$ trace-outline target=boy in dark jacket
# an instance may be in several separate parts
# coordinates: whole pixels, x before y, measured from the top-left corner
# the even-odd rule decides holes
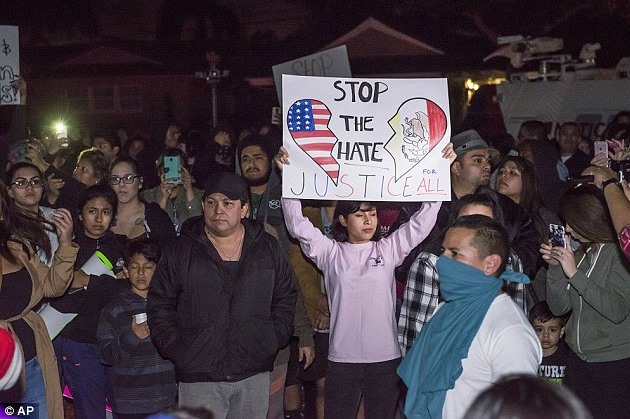
[[[123,270],[131,285],[130,289],[122,293],[105,307],[102,312],[97,333],[103,363],[113,366],[114,373],[113,380],[115,404],[118,418],[143,418],[148,415],[165,409],[174,404],[176,393],[176,384],[173,364],[159,355],[150,338],[150,332],[146,317],[146,300],[149,288],[160,254],[160,247],[149,239],[130,243]]]

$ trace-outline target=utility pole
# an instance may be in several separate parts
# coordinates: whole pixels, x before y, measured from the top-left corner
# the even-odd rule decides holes
[[[217,88],[219,83],[225,78],[229,77],[229,70],[221,70],[218,68],[221,60],[220,56],[214,51],[206,52],[206,59],[209,66],[208,70],[195,72],[195,79],[204,79],[211,89],[212,122],[212,126],[216,127],[218,123],[218,105]]]

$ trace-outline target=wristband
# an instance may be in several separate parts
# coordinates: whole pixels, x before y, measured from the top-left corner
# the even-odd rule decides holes
[[[604,191],[606,187],[610,184],[616,184],[617,182],[618,181],[614,178],[610,178],[602,182],[601,186],[601,190]]]

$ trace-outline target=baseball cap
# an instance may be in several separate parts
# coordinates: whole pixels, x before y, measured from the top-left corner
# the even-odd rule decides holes
[[[237,174],[229,172],[222,172],[212,176],[206,183],[203,198],[204,199],[208,196],[214,193],[220,193],[232,200],[241,200],[241,202],[248,202],[248,187],[244,180]]]
[[[499,154],[498,150],[489,147],[487,143],[480,136],[477,131],[470,129],[472,130],[467,130],[452,137],[451,140],[455,152],[458,157],[470,151],[479,149],[488,150],[492,158]]]

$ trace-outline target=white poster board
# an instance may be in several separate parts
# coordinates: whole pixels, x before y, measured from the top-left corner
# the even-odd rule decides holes
[[[18,105],[20,102],[19,92],[9,84],[20,74],[19,45],[19,32],[17,26],[4,26],[0,25],[0,105]]]
[[[445,78],[423,79],[356,79],[283,75],[283,142],[288,151],[291,164],[285,167],[283,173],[283,196],[304,199],[376,201],[449,201],[451,196],[449,162],[441,157],[441,151],[449,142],[451,129],[450,124],[447,82]]]
[[[282,102],[282,74],[308,76],[331,77],[352,77],[346,46],[343,45],[338,47],[322,51],[273,66],[272,68],[279,101]]]

